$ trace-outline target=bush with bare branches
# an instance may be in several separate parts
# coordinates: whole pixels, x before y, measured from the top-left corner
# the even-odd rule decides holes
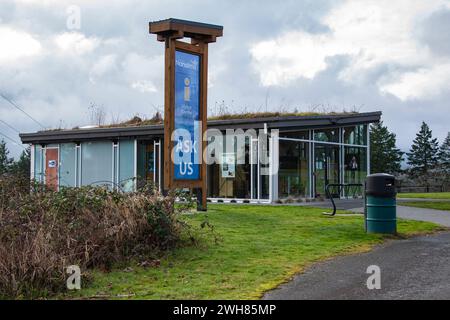
[[[97,187],[64,188],[57,192],[46,190],[41,186],[33,186],[34,191],[30,193],[30,184],[26,187],[14,177],[2,176],[0,181],[0,296],[7,298],[29,298],[44,297],[65,290],[66,268],[70,265],[78,265],[83,272],[94,267],[109,269],[113,264],[135,257],[152,256],[179,243],[183,233],[188,227],[180,218],[180,212],[193,204],[189,200],[185,206],[175,206],[176,193],[164,197],[152,188],[126,194]]]

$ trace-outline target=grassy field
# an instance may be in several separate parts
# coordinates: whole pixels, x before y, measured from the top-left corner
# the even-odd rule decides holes
[[[400,198],[409,198],[438,199],[449,199],[450,201],[450,192],[442,192],[440,193],[399,193],[397,196]]]
[[[206,216],[222,239],[216,244],[212,235],[204,236],[201,245],[179,248],[162,258],[160,266],[145,269],[130,262],[131,267],[117,269],[108,273],[97,271],[93,274],[93,281],[85,288],[75,294],[71,294],[66,298],[112,298],[159,299],[252,299],[259,298],[264,292],[277,286],[315,262],[339,255],[366,251],[386,238],[380,235],[369,235],[364,232],[362,216],[343,216],[329,217],[322,215],[323,209],[289,206],[210,205]],[[440,228],[431,223],[400,220],[398,226],[399,233],[405,236],[435,231]],[[199,224],[204,220],[205,214],[186,215],[188,223]]]
[[[418,201],[414,202],[401,202],[400,205],[405,206],[409,206],[414,207],[431,209],[442,210],[450,211],[450,201]]]

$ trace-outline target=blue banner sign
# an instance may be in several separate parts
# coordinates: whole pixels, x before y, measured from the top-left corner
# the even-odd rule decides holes
[[[201,147],[200,116],[200,56],[176,50],[175,55],[175,99],[174,132],[172,136],[174,151],[174,180],[200,180],[200,167]]]

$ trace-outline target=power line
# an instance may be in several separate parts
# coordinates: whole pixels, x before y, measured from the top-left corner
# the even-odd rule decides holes
[[[15,139],[11,138],[10,137],[6,135],[1,132],[0,131],[0,135],[4,136],[5,137],[11,141],[16,145],[23,148],[25,150],[27,149],[24,147],[23,146],[20,142],[19,144]]]
[[[4,95],[0,93],[0,96],[7,101],[16,108],[26,115],[36,123],[44,129],[45,129],[45,126],[43,125],[29,114],[26,112],[14,102],[8,98]]]
[[[19,131],[4,121],[0,119],[0,123],[1,122],[8,127],[17,133],[21,133]]]

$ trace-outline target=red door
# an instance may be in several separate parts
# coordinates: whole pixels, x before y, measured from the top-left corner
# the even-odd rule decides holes
[[[45,182],[48,188],[52,190],[56,191],[58,187],[58,172],[59,160],[58,162],[59,156],[59,152],[57,148],[48,148],[50,149],[46,149],[45,160],[46,158],[45,171]]]

